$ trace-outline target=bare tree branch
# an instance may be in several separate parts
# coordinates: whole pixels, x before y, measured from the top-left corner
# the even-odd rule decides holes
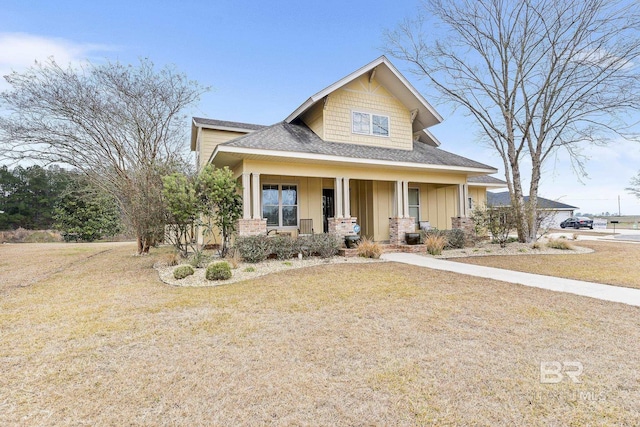
[[[44,63],[38,63],[24,73],[13,73],[5,77],[13,88],[0,94],[0,109],[9,112],[0,118],[0,141],[5,149],[4,155],[16,160],[35,159],[45,163],[62,163],[70,165],[91,177],[95,183],[115,196],[137,234],[140,251],[147,250],[155,228],[161,227],[161,184],[160,175],[185,163],[187,120],[184,109],[197,101],[202,93],[207,90],[170,67],[156,70],[150,60],[141,60],[138,66],[110,63],[99,65],[88,64],[79,68],[63,68],[52,59]]]
[[[413,64],[415,74],[427,79],[440,93],[443,100],[463,108],[483,130],[483,139],[494,147],[503,160],[506,180],[518,213],[518,234],[522,241],[535,239],[537,226],[532,214],[525,209],[522,181],[526,173],[532,178],[529,191],[530,201],[535,207],[543,164],[559,149],[566,149],[578,174],[585,175],[583,156],[580,149],[588,144],[605,144],[615,137],[634,138],[631,129],[634,124],[625,117],[640,110],[640,11],[633,3],[615,0],[524,0],[517,2],[498,0],[427,0],[421,15],[386,33],[388,54]],[[434,40],[425,29],[441,28],[445,31],[440,39]],[[520,170],[525,156],[532,162],[531,171]]]

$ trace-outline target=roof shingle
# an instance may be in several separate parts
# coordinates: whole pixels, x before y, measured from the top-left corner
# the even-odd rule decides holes
[[[352,158],[414,163],[429,165],[449,166],[495,170],[495,168],[467,158],[436,148],[420,142],[414,142],[413,151],[406,150],[324,141],[305,125],[301,123],[291,123],[281,122],[221,144],[227,146],[254,149],[259,149],[338,156]]]
[[[509,192],[503,192],[497,193],[487,192],[487,204],[491,206],[511,206],[511,197]],[[538,197],[538,208],[545,209],[562,209],[569,210],[578,209],[578,207],[573,206],[561,203],[556,201]],[[528,202],[529,196],[524,197],[525,202]]]
[[[193,117],[194,122],[200,125],[206,125],[216,127],[235,128],[249,130],[259,130],[264,128],[267,126],[261,125],[253,124],[238,122],[227,121],[211,119],[205,118]]]

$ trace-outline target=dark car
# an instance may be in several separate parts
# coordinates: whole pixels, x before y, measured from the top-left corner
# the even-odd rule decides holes
[[[561,228],[573,228],[578,229],[582,227],[593,229],[593,222],[590,218],[584,217],[571,217],[564,220],[560,225]]]

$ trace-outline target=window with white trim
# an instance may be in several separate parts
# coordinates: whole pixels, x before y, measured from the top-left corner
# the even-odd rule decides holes
[[[420,220],[420,193],[418,188],[408,188],[408,198],[409,216],[414,218],[417,225]]]
[[[296,185],[282,184],[263,184],[262,189],[262,217],[267,219],[267,227],[296,227],[298,224],[298,194]]]
[[[352,132],[358,134],[380,136],[389,136],[389,117],[387,116],[353,111],[352,114]]]

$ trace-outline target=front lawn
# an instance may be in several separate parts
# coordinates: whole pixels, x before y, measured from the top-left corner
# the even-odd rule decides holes
[[[507,256],[492,256],[461,258],[455,258],[454,261],[518,271],[547,275],[634,288],[640,288],[640,244],[636,244],[620,242],[592,241],[582,240],[572,241],[567,241],[573,245],[594,249],[594,253],[586,254],[575,254],[570,251],[565,255],[532,255],[511,257]]]
[[[209,288],[176,288],[162,284],[152,266],[157,257],[133,257],[134,245],[104,244],[104,250],[70,244],[43,249],[39,257],[29,245],[0,245],[0,260],[11,259],[23,262],[0,263],[0,275],[35,276],[39,273],[38,260],[49,258],[58,266],[28,286],[20,287],[14,280],[0,290],[0,425],[504,425],[512,426],[581,425],[636,425],[640,417],[640,352],[640,309],[582,297],[392,263],[329,265],[289,271],[246,282]],[[540,362],[558,362],[563,370],[560,383],[540,383]],[[577,384],[571,381],[563,362],[579,363],[584,368]],[[72,248],[81,248],[70,263],[62,262]]]

